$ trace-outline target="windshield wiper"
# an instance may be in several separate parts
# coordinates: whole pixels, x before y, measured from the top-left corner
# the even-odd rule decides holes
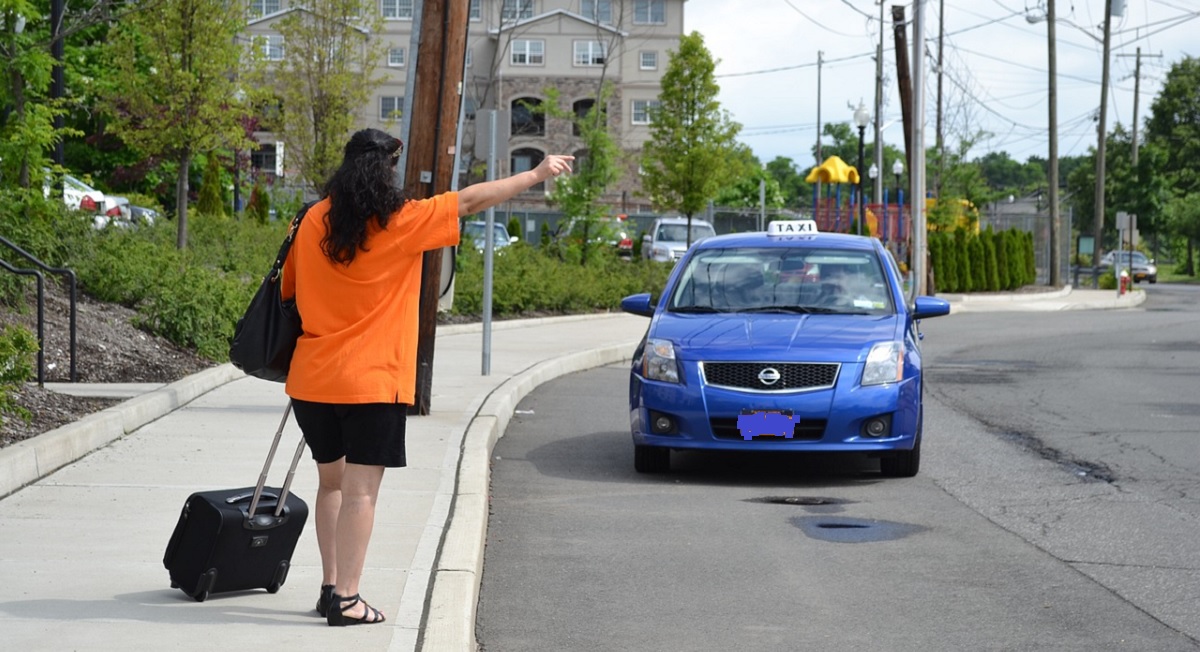
[[[790,305],[774,305],[770,306],[761,306],[749,308],[739,309],[738,312],[749,313],[774,313],[797,314],[808,314],[816,312],[824,312],[829,309],[810,306]]]
[[[726,310],[718,309],[711,306],[706,306],[694,305],[692,306],[683,306],[673,307],[669,309],[670,312],[687,313],[697,313],[706,314],[727,312]]]

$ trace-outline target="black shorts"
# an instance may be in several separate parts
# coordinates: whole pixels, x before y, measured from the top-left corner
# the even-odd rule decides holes
[[[405,441],[407,405],[396,403],[342,404],[319,403],[293,399],[293,409],[313,458],[317,463],[330,463],[345,457],[348,463],[394,468],[406,466]]]

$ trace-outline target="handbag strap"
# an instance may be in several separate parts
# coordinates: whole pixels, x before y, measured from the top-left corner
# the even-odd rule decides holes
[[[280,248],[275,261],[268,276],[272,283],[278,280],[283,265],[289,252],[299,227],[301,223],[308,211],[317,201],[313,201],[305,204],[300,208],[292,221],[287,234]]]

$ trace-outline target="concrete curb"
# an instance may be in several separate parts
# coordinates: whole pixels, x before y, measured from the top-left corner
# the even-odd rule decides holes
[[[419,641],[418,650],[476,650],[475,622],[483,565],[487,529],[490,479],[490,456],[496,442],[503,434],[519,401],[543,383],[566,374],[629,359],[637,341],[578,353],[547,361],[507,381],[486,400],[467,428],[458,469],[454,499],[445,536],[434,565],[425,626]]]
[[[19,489],[171,412],[213,389],[244,375],[229,363],[202,371],[143,395],[126,401],[50,431],[0,450],[0,498],[6,497]]]

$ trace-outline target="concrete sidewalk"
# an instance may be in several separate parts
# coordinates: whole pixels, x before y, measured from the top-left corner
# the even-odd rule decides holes
[[[253,485],[286,402],[282,385],[245,377],[227,364],[165,386],[114,387],[114,396],[140,395],[80,421],[0,451],[0,572],[0,625],[7,648],[27,650],[123,650],[167,646],[180,650],[282,648],[296,651],[333,649],[474,651],[475,616],[487,523],[490,452],[520,400],[539,384],[568,373],[628,359],[649,323],[643,317],[615,314],[495,323],[490,376],[482,376],[480,325],[440,327],[436,338],[432,415],[409,419],[407,468],[386,473],[361,592],[390,618],[384,625],[344,630],[326,627],[313,610],[321,577],[311,517],[298,546],[286,586],[275,596],[259,591],[215,595],[198,604],[170,585],[160,560],[185,498],[194,491]],[[951,297],[954,312],[988,310],[1048,310],[1134,307],[1146,299],[1141,290],[1117,299],[1114,292],[1067,290],[1040,294]],[[312,505],[316,483],[315,467],[305,459],[298,471],[292,489]],[[292,421],[285,432],[270,484],[278,485],[299,432]],[[95,395],[106,391],[97,386],[72,386],[59,389]]]

